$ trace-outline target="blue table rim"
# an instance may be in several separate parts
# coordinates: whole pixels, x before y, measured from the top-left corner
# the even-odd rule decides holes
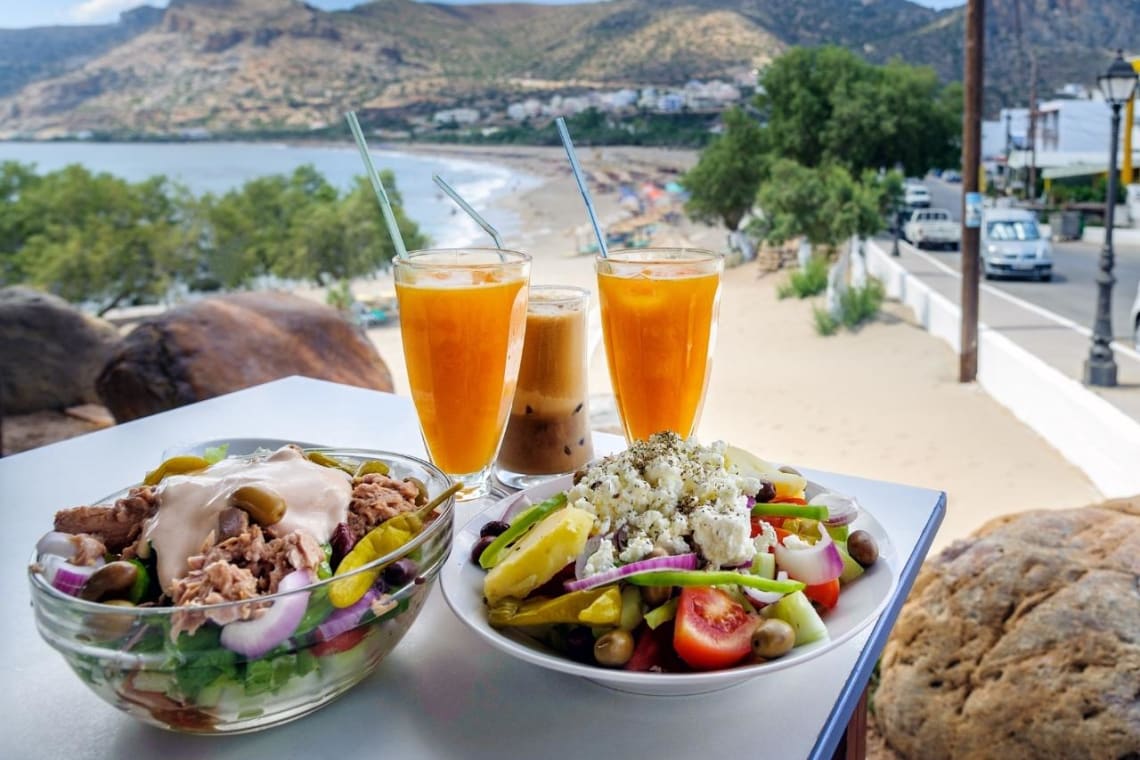
[[[945,515],[946,503],[946,494],[942,492],[915,546],[901,572],[897,592],[874,626],[867,642],[860,654],[809,756],[810,760],[831,760],[836,750],[882,651]]]

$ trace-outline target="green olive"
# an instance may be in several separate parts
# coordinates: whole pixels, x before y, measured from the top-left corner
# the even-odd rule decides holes
[[[651,609],[658,607],[668,601],[672,597],[673,587],[669,586],[642,586],[640,589],[642,598],[646,605]]]
[[[100,640],[111,640],[121,638],[127,635],[130,631],[136,618],[133,614],[117,614],[113,612],[88,615],[86,619],[86,627]],[[125,599],[113,599],[102,603],[108,606],[133,609],[135,605]]]
[[[770,659],[780,657],[792,649],[795,643],[795,632],[792,626],[783,620],[773,618],[762,621],[753,633],[751,638],[752,652],[757,659]]]
[[[384,462],[380,460],[368,460],[361,463],[357,468],[354,474],[355,477],[361,477],[368,474],[374,474],[388,475],[390,471],[389,466]]]
[[[158,468],[147,473],[143,481],[144,485],[156,485],[166,477],[172,475],[184,474],[208,468],[210,463],[202,457],[191,455],[177,455],[162,462]]]
[[[408,477],[404,479],[417,487],[418,493],[415,499],[415,505],[425,505],[428,501],[428,495],[429,495],[427,487],[422,480],[414,477]]]
[[[230,504],[235,507],[246,511],[254,521],[263,526],[273,525],[278,522],[284,517],[286,510],[286,502],[277,493],[258,486],[249,485],[238,488],[230,495]]]
[[[102,566],[91,575],[84,584],[79,593],[79,597],[88,601],[125,600],[129,598],[139,574],[137,565],[129,561],[115,561]]]
[[[879,554],[877,543],[871,534],[864,530],[855,530],[849,536],[847,542],[847,549],[850,556],[860,565],[865,568],[873,564],[877,561]]]
[[[634,638],[628,631],[617,629],[604,634],[595,641],[593,650],[595,659],[599,665],[607,667],[620,667],[624,665],[631,659],[634,649]]]

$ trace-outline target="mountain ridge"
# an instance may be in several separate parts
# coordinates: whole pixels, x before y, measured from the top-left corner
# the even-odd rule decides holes
[[[687,79],[725,77],[760,67],[792,45],[841,44],[879,63],[898,56],[909,63],[930,65],[947,81],[960,78],[965,14],[961,8],[937,12],[906,0],[626,0],[565,6],[516,4],[447,5],[397,0],[377,0],[345,11],[322,11],[297,0],[173,0],[165,10],[143,7],[127,13],[119,24],[68,31],[55,27],[1,31],[0,58],[0,136],[52,137],[84,131],[162,135],[197,128],[226,132],[305,130],[334,122],[351,106],[370,119],[428,113],[454,104],[486,107],[528,94],[598,87],[683,84]],[[987,16],[987,105],[1025,103],[1029,55],[1037,50],[1039,90],[1043,95],[1069,80],[1090,83],[1108,63],[1110,46],[1126,44],[1129,30],[1140,29],[1140,10],[1109,0],[990,0]],[[34,56],[52,36],[65,40]]]

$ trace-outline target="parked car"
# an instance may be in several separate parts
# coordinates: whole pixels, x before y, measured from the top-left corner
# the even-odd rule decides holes
[[[1034,214],[1026,209],[987,209],[983,215],[980,252],[982,259],[984,276],[988,279],[998,276],[1036,277],[1044,282],[1052,279],[1052,259],[1050,242],[1042,237]]]
[[[943,181],[950,183],[958,183],[962,181],[961,173],[959,171],[952,169],[947,169],[942,172],[941,177]]]
[[[920,249],[946,247],[957,250],[961,239],[961,227],[959,223],[952,220],[950,212],[944,209],[922,209],[913,211],[903,228],[903,237]]]
[[[928,208],[931,204],[931,197],[929,191],[924,185],[908,183],[904,188],[904,204],[909,208]]]
[[[1131,309],[1131,322],[1133,329],[1133,339],[1135,348],[1140,352],[1140,282],[1137,283],[1137,293]]]

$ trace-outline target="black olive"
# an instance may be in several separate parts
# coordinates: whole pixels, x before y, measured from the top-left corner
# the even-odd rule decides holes
[[[577,661],[591,664],[595,663],[594,652],[595,640],[589,628],[579,626],[572,629],[567,633],[565,641],[568,656]]]
[[[495,520],[485,523],[480,530],[480,537],[494,537],[499,535],[506,531],[509,527],[509,523],[499,520]]]
[[[480,557],[489,545],[495,540],[495,536],[490,535],[480,537],[473,546],[470,557],[472,562],[478,565],[480,562]]]
[[[405,558],[396,561],[391,564],[384,570],[383,577],[386,583],[391,587],[395,587],[402,586],[413,581],[418,573],[418,566],[414,560]]]
[[[766,480],[762,480],[760,488],[755,498],[757,503],[767,503],[776,497],[776,490],[773,484]]]

